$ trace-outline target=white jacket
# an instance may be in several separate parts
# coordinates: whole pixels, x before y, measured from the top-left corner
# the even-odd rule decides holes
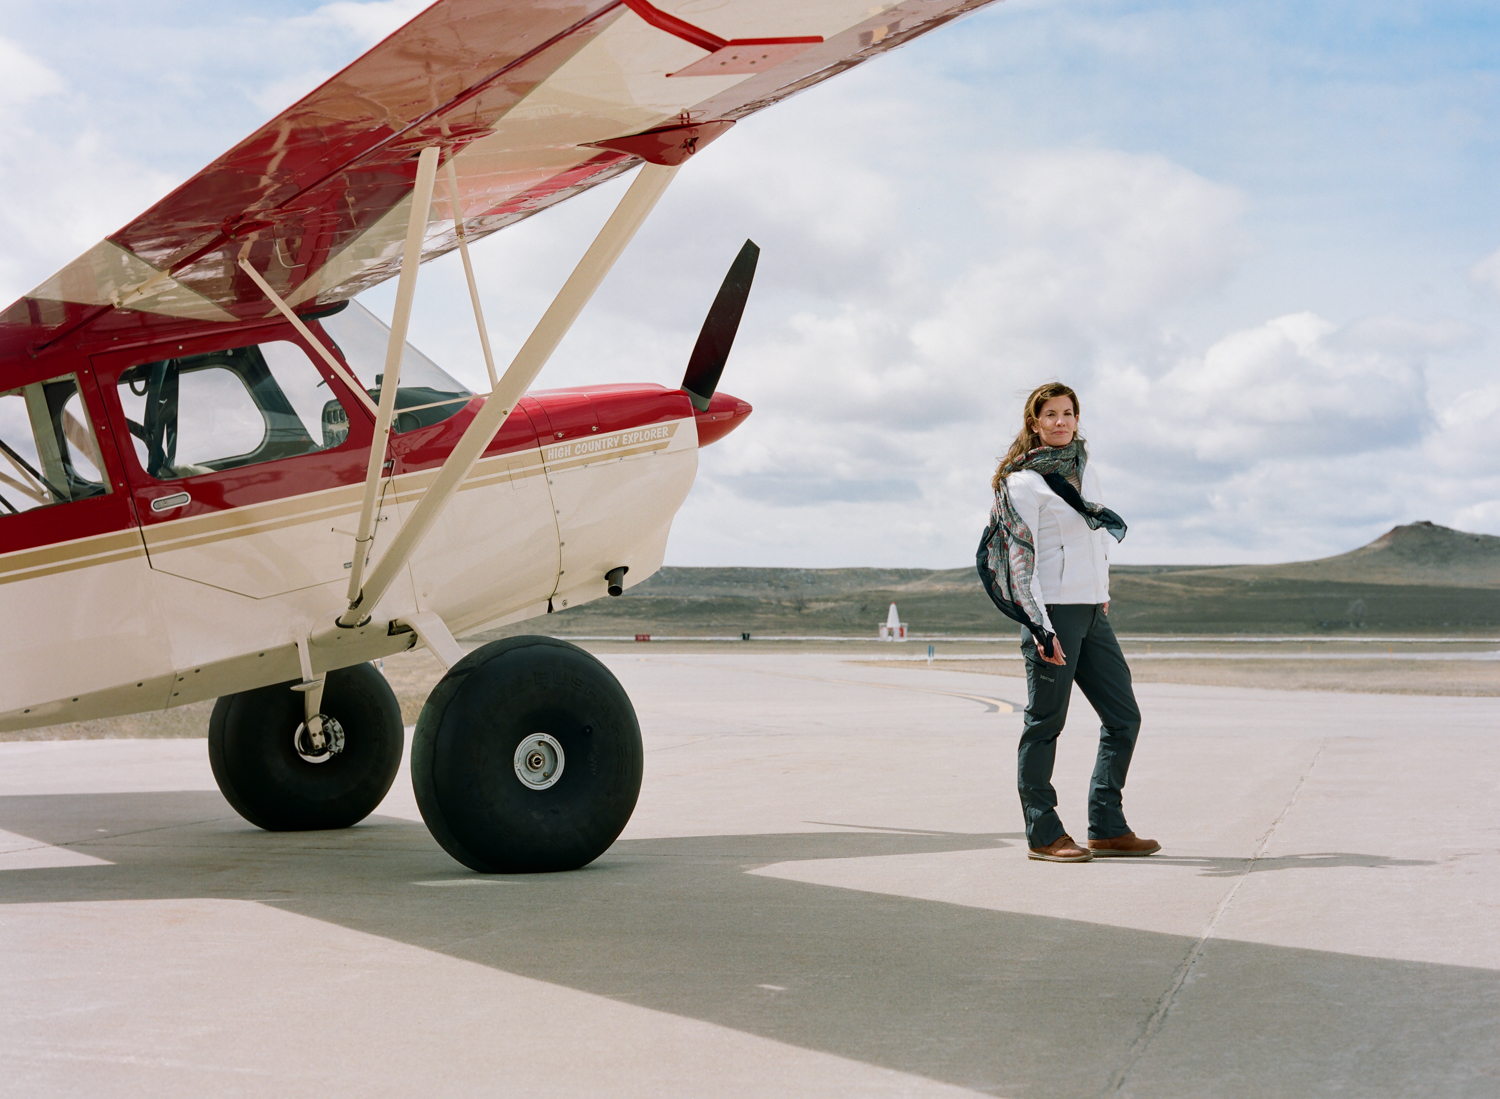
[[[1046,611],[1047,604],[1099,604],[1109,601],[1108,552],[1115,539],[1104,529],[1091,529],[1085,519],[1048,486],[1042,476],[1034,471],[1021,470],[1006,478],[1011,501],[1034,535],[1035,565],[1032,580],[1032,595],[1044,614],[1043,627],[1055,633]],[[1102,503],[1098,480],[1091,465],[1085,467],[1082,496],[1092,503]]]

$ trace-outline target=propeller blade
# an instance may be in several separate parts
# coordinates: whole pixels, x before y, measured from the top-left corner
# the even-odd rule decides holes
[[[747,240],[732,264],[707,316],[690,358],[682,385],[698,412],[706,410],[718,384],[738,329],[753,279],[760,251],[753,241]]]

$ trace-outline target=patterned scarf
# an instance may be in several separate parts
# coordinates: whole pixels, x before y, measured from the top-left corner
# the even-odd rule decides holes
[[[1026,627],[1042,647],[1052,654],[1052,634],[1043,627],[1044,615],[1031,592],[1035,563],[1034,536],[1013,505],[1006,480],[1001,480],[989,524],[982,537],[976,555],[976,565],[985,590],[1002,613]],[[1128,527],[1114,511],[1084,499],[1080,492],[1087,457],[1083,441],[1076,437],[1068,445],[1059,448],[1039,447],[1031,451],[1006,474],[1028,469],[1040,473],[1050,488],[1084,518],[1091,529],[1105,528],[1117,541],[1122,541]]]

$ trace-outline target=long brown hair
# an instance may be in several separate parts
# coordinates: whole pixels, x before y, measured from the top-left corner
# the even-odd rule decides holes
[[[1082,413],[1077,395],[1071,388],[1059,382],[1050,382],[1036,388],[1027,399],[1023,409],[1023,426],[1005,456],[1000,460],[992,481],[992,486],[997,492],[1004,477],[1014,470],[1029,452],[1043,445],[1036,427],[1042,408],[1048,401],[1058,397],[1066,397],[1071,400],[1076,418]],[[1074,437],[1082,439],[1081,431]]]

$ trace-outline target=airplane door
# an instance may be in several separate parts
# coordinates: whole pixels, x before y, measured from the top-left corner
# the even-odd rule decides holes
[[[94,357],[100,384],[121,448],[152,569],[258,599],[346,578],[373,428],[348,391],[313,357],[290,328],[278,327],[213,339],[200,338],[137,351]],[[377,523],[377,548],[386,525]]]
[[[75,717],[109,710],[99,693],[113,694],[107,704],[159,708],[167,702],[172,670],[152,608],[145,551],[131,508],[128,489],[85,359],[67,354],[54,354],[32,361],[7,361],[7,387],[0,392],[0,604],[11,627],[0,638],[0,728],[33,726],[84,696],[95,696],[69,711]]]

